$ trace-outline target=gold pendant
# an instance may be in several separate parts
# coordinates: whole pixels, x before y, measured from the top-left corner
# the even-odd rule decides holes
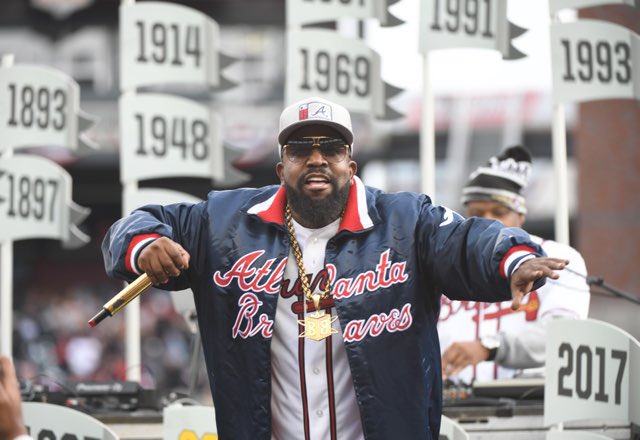
[[[306,337],[304,338],[320,341],[330,336],[338,331],[331,326],[337,320],[337,316],[333,317],[325,312],[320,313],[320,309],[319,304],[321,295],[315,294],[312,297],[316,311],[307,315],[304,320],[298,320],[299,323],[304,326],[304,331],[298,336],[301,338]]]

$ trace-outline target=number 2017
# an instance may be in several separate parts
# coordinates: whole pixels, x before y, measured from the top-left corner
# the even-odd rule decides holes
[[[569,386],[565,386],[565,379],[574,374],[574,353],[575,355],[575,391],[578,398],[587,400],[591,397],[593,385],[593,377],[592,373],[593,355],[591,348],[585,345],[581,345],[574,351],[573,347],[568,343],[561,343],[558,354],[561,359],[566,359],[566,364],[558,370],[558,395],[572,397],[573,395],[573,389]],[[606,349],[602,347],[595,347],[595,355],[598,359],[599,368],[598,383],[598,389],[594,396],[595,400],[601,402],[609,402],[609,395],[605,391],[605,379]],[[618,369],[615,382],[614,399],[615,404],[621,404],[622,382],[627,359],[627,352],[615,349],[611,351],[611,358],[618,361]]]

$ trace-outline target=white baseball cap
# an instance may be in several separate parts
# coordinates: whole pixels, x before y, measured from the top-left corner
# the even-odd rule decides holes
[[[280,116],[279,133],[278,139],[280,146],[280,151],[290,135],[296,130],[301,127],[314,124],[319,125],[327,125],[337,130],[344,138],[347,144],[352,146],[354,137],[353,135],[350,115],[347,109],[340,105],[319,97],[311,97],[290,105],[284,109]]]

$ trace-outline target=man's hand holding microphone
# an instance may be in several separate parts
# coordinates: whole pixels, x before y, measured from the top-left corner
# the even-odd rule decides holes
[[[189,266],[190,255],[181,245],[166,237],[159,237],[143,248],[137,259],[137,266],[143,274],[107,302],[100,311],[88,322],[90,326],[94,327],[108,316],[112,316],[151,285],[158,285],[167,283],[171,277],[178,277],[183,270],[187,270]]]

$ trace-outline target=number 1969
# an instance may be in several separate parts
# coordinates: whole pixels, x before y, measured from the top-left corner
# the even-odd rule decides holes
[[[349,54],[340,53],[334,56],[321,50],[314,55],[309,53],[308,49],[302,48],[300,52],[302,56],[302,82],[299,87],[303,90],[310,90],[315,89],[322,92],[334,91],[342,95],[354,94],[359,97],[366,97],[370,94],[371,66],[370,62],[365,56],[356,56],[353,60]]]

